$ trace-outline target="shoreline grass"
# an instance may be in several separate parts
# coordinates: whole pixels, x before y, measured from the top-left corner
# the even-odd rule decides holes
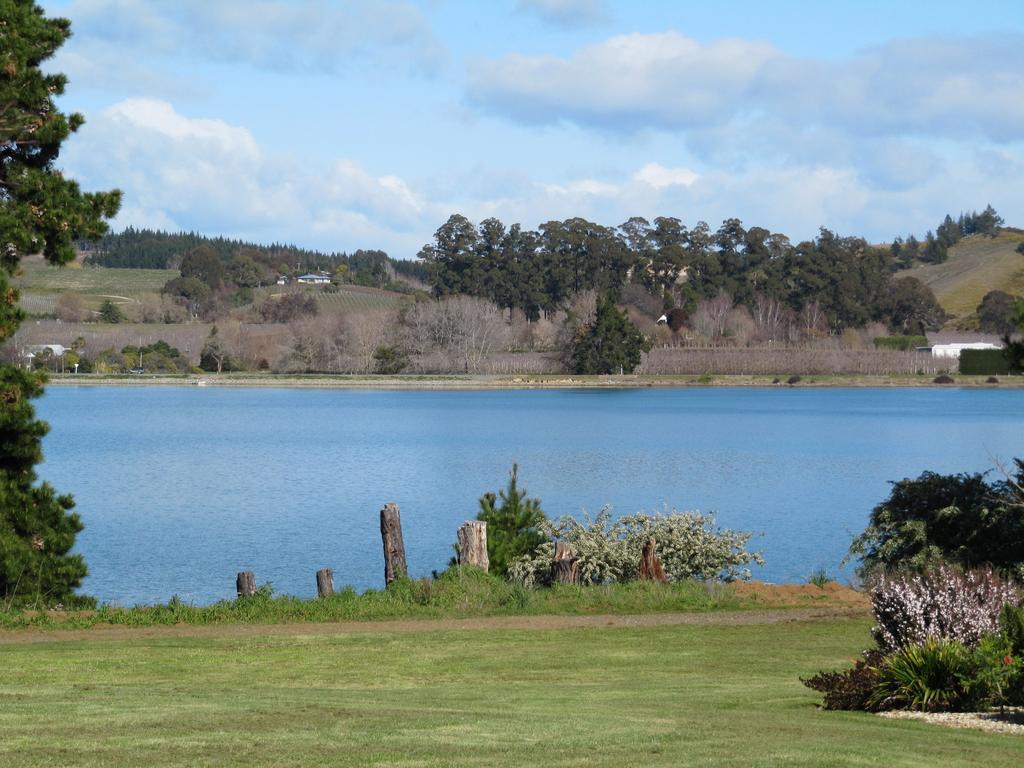
[[[365,375],[319,374],[209,373],[205,374],[167,374],[145,375],[111,374],[50,374],[48,384],[52,386],[202,386],[216,387],[416,390],[608,389],[716,387],[813,388],[949,388],[1024,389],[1024,375],[1000,376],[997,383],[990,383],[987,376],[971,376],[954,374],[954,384],[935,384],[933,375],[902,374],[884,375],[806,375],[795,385],[786,384],[788,374],[770,375],[671,375],[653,374],[594,376],[563,374],[513,375]]]
[[[454,567],[440,574],[437,579],[399,580],[384,590],[368,590],[360,595],[349,586],[326,598],[307,599],[290,596],[272,596],[265,587],[252,597],[227,600],[204,606],[191,605],[174,598],[164,604],[126,608],[102,606],[92,611],[0,610],[0,629],[70,630],[106,626],[146,627],[171,625],[270,624],[314,622],[368,622],[386,620],[449,619],[552,615],[571,616],[732,611],[765,608],[851,606],[850,591],[810,588],[789,600],[768,599],[749,588],[715,582],[687,581],[669,584],[638,582],[592,586],[557,586],[528,589],[475,569]]]

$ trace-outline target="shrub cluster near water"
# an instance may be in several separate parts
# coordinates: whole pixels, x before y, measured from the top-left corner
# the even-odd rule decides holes
[[[1008,705],[1024,706],[1024,595],[1020,583],[1024,562],[1024,462],[1016,459],[1016,475],[990,484],[982,474],[939,475],[927,472],[916,479],[896,482],[890,498],[874,509],[868,529],[854,542],[850,552],[862,558],[861,573],[868,579],[875,625],[873,632],[875,643],[849,670],[819,673],[803,682],[824,694],[825,709],[867,710],[969,711]]]

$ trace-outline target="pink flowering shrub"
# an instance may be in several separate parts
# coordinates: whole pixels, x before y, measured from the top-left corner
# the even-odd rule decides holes
[[[1019,603],[1020,593],[1015,584],[1005,580],[989,568],[961,571],[946,565],[940,565],[924,572],[882,576],[876,579],[871,588],[872,609],[877,624],[872,631],[880,649],[887,653],[922,643],[929,637],[957,641],[968,647],[976,647],[983,637],[999,632],[999,615],[1005,605]]]

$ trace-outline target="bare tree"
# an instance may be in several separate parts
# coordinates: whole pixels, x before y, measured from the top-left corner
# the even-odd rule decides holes
[[[83,297],[78,292],[72,291],[65,291],[56,301],[56,317],[63,322],[69,322],[76,323],[82,321],[88,313]]]
[[[777,299],[761,294],[757,294],[751,308],[751,312],[756,332],[758,338],[765,341],[782,340],[789,310],[782,302]]]
[[[394,322],[394,317],[392,312],[378,310],[376,311],[347,315],[343,320],[342,327],[344,348],[355,360],[358,373],[370,373],[374,368],[374,354],[386,341],[390,328]]]
[[[736,345],[745,346],[755,334],[755,324],[747,307],[743,305],[737,305],[728,312],[725,322],[726,334]]]
[[[805,304],[800,314],[800,323],[802,331],[805,337],[810,339],[817,338],[823,335],[827,332],[827,320],[824,313],[821,308],[819,302],[817,300]]]
[[[711,339],[718,339],[726,335],[728,314],[733,307],[732,299],[726,291],[720,291],[716,297],[702,301],[698,305],[691,319],[692,327],[700,334]]]
[[[419,356],[421,364],[426,363],[428,368],[443,368],[447,370],[471,373],[480,371],[485,358],[511,334],[503,313],[496,305],[481,299],[460,295],[436,302],[416,305],[405,313],[404,322],[410,350]]]

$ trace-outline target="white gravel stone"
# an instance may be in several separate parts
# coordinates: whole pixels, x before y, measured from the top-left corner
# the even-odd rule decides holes
[[[948,727],[977,729],[986,731],[1024,735],[1024,708],[1008,707],[1002,711],[959,713],[934,713],[910,711],[890,711],[877,713],[881,716],[896,719],[906,719],[919,720]]]

